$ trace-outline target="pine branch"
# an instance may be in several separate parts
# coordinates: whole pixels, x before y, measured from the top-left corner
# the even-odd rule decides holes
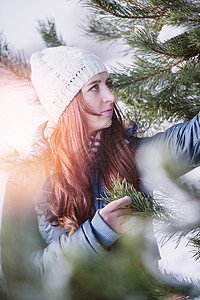
[[[198,55],[199,55],[200,51],[200,49],[195,49],[191,47],[190,48],[189,40],[184,36],[186,35],[182,35],[182,36],[176,37],[167,42],[160,44],[162,43],[159,44],[146,39],[141,39],[141,43],[142,41],[146,47],[153,52],[167,56],[172,57],[185,57],[185,59]],[[186,41],[188,42],[187,47],[187,49],[182,47],[182,42],[186,43]],[[171,52],[168,52],[167,47],[169,50],[170,48]],[[170,44],[171,48],[169,46]],[[178,47],[179,45],[179,49]]]
[[[127,82],[122,82],[118,84],[116,82],[113,86],[114,88],[119,87],[123,87],[129,85],[130,85],[137,82],[142,81],[151,77],[155,77],[153,76],[158,75],[171,69],[181,63],[186,59],[184,57],[180,59],[181,60],[176,61],[173,63],[152,73],[145,75],[142,77],[136,79],[130,80],[125,81]]]
[[[142,41],[146,47],[152,51],[153,52],[169,56],[170,57],[180,57],[180,55],[169,53],[165,51],[159,50],[155,48],[151,45],[150,46],[149,41],[145,40],[142,40]]]
[[[38,23],[39,27],[37,28],[38,32],[42,35],[42,37],[45,42],[47,47],[55,47],[59,46],[66,45],[62,37],[57,35],[55,21],[53,18],[46,18],[46,20],[39,20]]]
[[[122,4],[118,1],[109,1],[103,0],[105,1],[94,0],[90,0],[92,1],[80,1],[82,2],[87,6],[92,7],[95,11],[97,13],[105,14],[109,14],[117,18],[134,20],[135,19],[151,19],[160,18],[160,14],[153,14],[151,15],[150,13],[155,11],[156,10],[152,10],[145,8],[147,7],[142,7],[142,5],[137,3],[133,3],[130,1],[122,1]],[[122,5],[126,3],[128,5]],[[98,11],[100,7],[101,11]]]
[[[85,257],[77,248],[72,254],[73,274],[69,281],[68,292],[69,290],[70,299],[111,300],[134,299],[138,299],[142,300],[147,299],[155,300],[158,299],[162,300],[173,299],[185,299],[184,295],[192,298],[199,296],[199,290],[196,285],[185,280],[176,280],[172,274],[163,274],[152,265],[150,264],[154,261],[154,257],[151,252],[150,247],[148,247],[147,257],[145,250],[144,233],[140,227],[135,236],[122,236],[117,245],[108,255],[100,256],[89,256]],[[148,261],[148,266],[144,263]],[[93,275],[95,272],[96,276]]]
[[[156,53],[170,57],[185,57],[186,59],[194,57],[200,55],[200,35],[199,31],[200,27],[198,26],[187,31],[164,42],[160,42],[158,34],[158,31],[153,30],[149,30],[148,25],[142,29],[137,29],[134,33],[132,30],[124,32],[124,37],[131,48],[132,46],[137,49],[139,53],[140,51],[140,55],[144,54],[146,56],[154,55]]]
[[[124,2],[127,2],[135,5],[148,11],[152,12],[156,12],[161,13],[161,14],[165,12],[165,11],[161,9],[158,7],[148,6],[138,2],[130,0],[124,0]]]
[[[199,23],[200,21],[200,11],[195,7],[188,4],[190,3],[188,3],[184,6],[182,2],[181,8],[179,7],[172,7],[168,10],[167,11],[165,15],[168,20],[169,21],[173,23],[171,24],[175,24],[178,20],[178,24],[188,23]]]
[[[132,200],[131,204],[129,206],[132,210],[132,212],[134,216],[145,217],[155,217],[160,219],[164,216],[166,219],[167,214],[163,207],[159,205],[157,201],[153,199],[150,195],[146,195],[140,191],[136,191],[136,189],[131,184],[127,183],[126,179],[122,180],[122,182],[119,178],[119,174],[117,178],[112,177],[111,182],[111,189],[105,188],[104,191],[106,196],[103,199],[107,205],[109,203],[125,196],[130,196]]]
[[[96,36],[94,37],[99,41],[103,41],[105,40],[109,41],[113,41],[113,42],[117,39],[122,38],[122,33],[123,35],[122,31],[121,33],[122,27],[119,20],[115,20],[115,18],[111,24],[110,25],[110,20],[106,20],[106,18],[100,17],[101,18],[95,17],[93,20],[91,16],[89,20],[87,26],[83,25],[82,28],[85,32],[87,36],[92,37]]]
[[[188,120],[195,116],[198,112],[200,108],[199,103],[199,85],[197,81],[199,74],[199,64],[189,60],[184,61],[184,63],[177,65],[175,71],[170,69],[163,72],[152,77],[146,78],[144,82],[138,81],[135,79],[142,78],[149,74],[153,74],[152,70],[153,70],[163,67],[164,68],[168,61],[168,57],[161,57],[157,56],[154,61],[147,61],[147,60],[135,57],[135,63],[136,67],[131,65],[130,66],[118,65],[121,67],[113,69],[114,73],[110,74],[114,88],[113,88],[117,98],[118,98],[128,105],[134,110],[138,108],[140,113],[142,113],[144,118],[148,120],[151,116],[155,120],[161,117],[170,120],[173,116],[174,122],[182,120],[183,115]],[[131,79],[137,81],[132,84],[122,86],[126,82],[130,82]]]
[[[173,211],[167,207],[164,203],[169,201],[168,196],[165,200],[164,194],[162,194],[162,205],[154,198],[141,192],[136,190],[131,184],[127,183],[126,179],[120,181],[119,174],[118,177],[111,179],[111,184],[110,189],[104,187],[105,196],[102,197],[106,204],[126,196],[130,196],[132,200],[131,204],[129,206],[132,210],[132,215],[137,217],[140,219],[152,219],[156,220],[155,226],[158,232],[160,229],[162,233],[162,244],[164,244],[173,238],[176,239],[177,247],[180,242],[182,238],[192,234],[192,238],[187,238],[189,239],[188,244],[192,245],[194,249],[193,252],[193,256],[197,261],[200,257],[200,231],[199,224],[194,225],[194,224],[189,225],[184,223],[181,219],[177,220],[177,216],[175,216]],[[165,229],[165,233],[163,233],[163,224]]]
[[[195,236],[190,239],[190,243],[193,247],[192,254],[193,252],[193,258],[197,261],[199,261],[200,259],[200,228],[199,231]]]
[[[171,49],[172,51],[177,53],[177,55],[182,56],[184,56],[187,60],[187,58],[191,58],[196,56],[199,57],[200,53],[200,42],[199,44],[200,35],[199,31],[200,27],[198,26],[194,32],[194,30],[185,32],[176,37],[175,37],[164,43],[163,44],[164,47],[167,47]]]
[[[2,71],[10,74],[8,75],[16,79],[20,80],[24,80],[25,82],[30,81],[30,66],[28,57],[27,57],[23,51],[18,51],[16,52],[7,42],[2,33],[0,33],[0,70],[4,70]]]

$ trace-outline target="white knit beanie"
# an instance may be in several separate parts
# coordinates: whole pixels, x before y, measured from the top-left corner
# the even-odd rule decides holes
[[[31,76],[32,82],[38,97],[45,110],[56,124],[65,109],[84,85],[86,83],[95,75],[105,71],[108,73],[107,69],[98,57],[87,51],[76,47],[60,46],[58,47],[48,48],[43,51],[32,54],[30,61],[31,65]]]

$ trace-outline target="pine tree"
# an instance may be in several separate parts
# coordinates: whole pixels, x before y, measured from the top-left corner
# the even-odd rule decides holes
[[[126,65],[120,64],[118,68],[114,68],[112,75],[113,87],[119,99],[126,103],[130,108],[129,113],[136,110],[134,117],[139,125],[144,127],[150,124],[155,120],[160,118],[177,121],[183,118],[188,120],[195,116],[199,110],[200,106],[199,102],[200,86],[200,66],[199,62],[200,46],[200,14],[199,1],[143,0],[136,1],[128,0],[117,1],[117,0],[102,1],[90,0],[86,1],[82,0],[82,3],[90,8],[91,12],[88,24],[85,28],[88,35],[98,41],[107,41],[111,43],[121,43],[127,45],[127,49],[124,54],[128,54],[132,57]],[[179,29],[181,33],[174,37],[166,41],[160,41],[159,36],[161,30],[165,25],[175,27]],[[147,123],[141,122],[141,116]]]

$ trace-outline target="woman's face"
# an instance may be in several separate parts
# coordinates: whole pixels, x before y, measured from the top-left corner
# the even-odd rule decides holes
[[[99,114],[95,115],[88,113],[86,113],[88,123],[89,133],[90,134],[94,133],[93,132],[101,129],[110,127],[112,123],[113,107],[115,100],[116,100],[114,95],[110,89],[110,80],[106,71],[93,76],[83,87],[81,91],[82,91],[83,98],[87,106],[92,113]]]

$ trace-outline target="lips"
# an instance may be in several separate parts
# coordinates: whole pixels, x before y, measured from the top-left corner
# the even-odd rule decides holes
[[[114,109],[110,108],[106,110],[101,112],[103,114],[112,114],[112,110]]]

